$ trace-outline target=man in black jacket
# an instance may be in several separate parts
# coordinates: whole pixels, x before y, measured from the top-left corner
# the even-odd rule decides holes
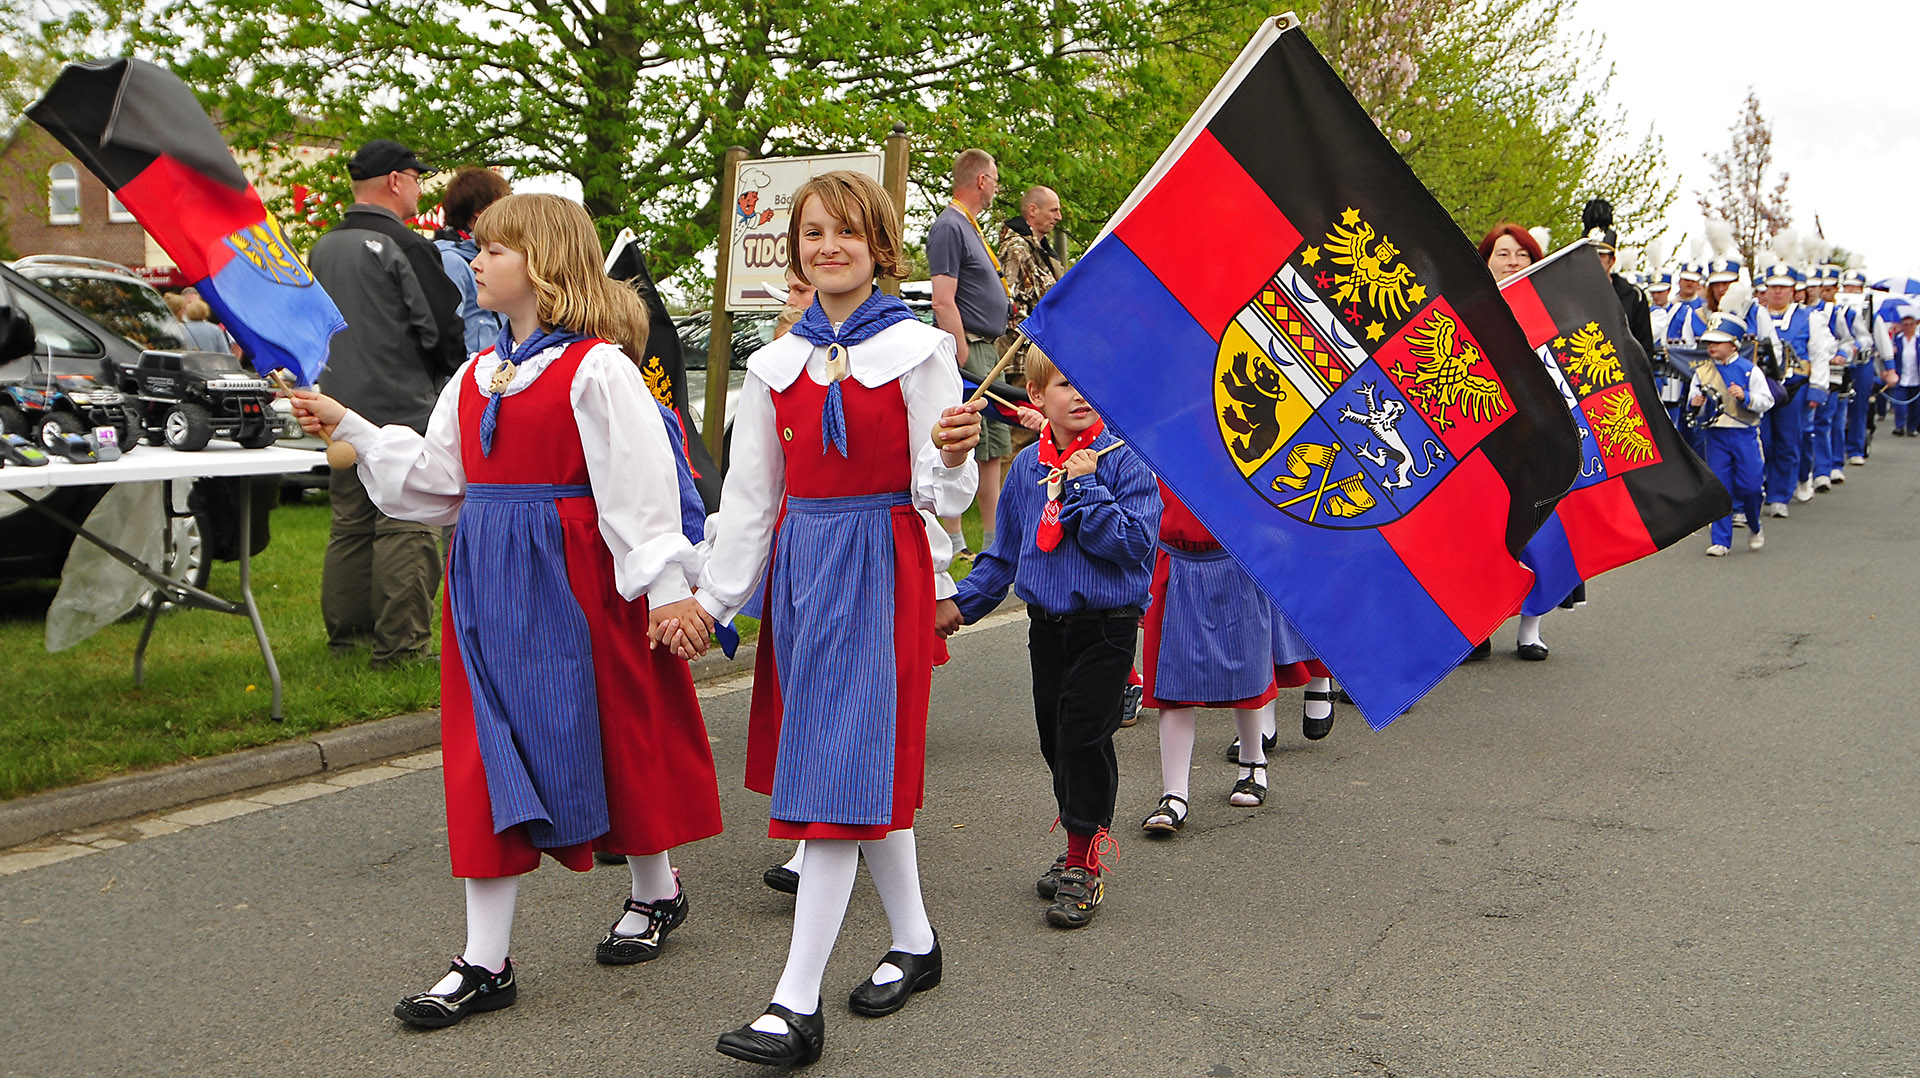
[[[417,212],[421,180],[430,173],[407,147],[383,138],[364,144],[348,163],[355,201],[337,225],[317,240],[308,259],[313,273],[345,316],[347,328],[332,339],[329,363],[321,378],[328,393],[376,424],[403,424],[423,433],[439,392],[466,357],[457,289],[445,275],[435,244],[403,222]],[[354,470],[331,474],[332,525],[323,568],[322,610],[331,646],[338,655],[370,642],[374,668],[432,656],[432,607],[442,571],[438,529],[389,517],[374,508]]]

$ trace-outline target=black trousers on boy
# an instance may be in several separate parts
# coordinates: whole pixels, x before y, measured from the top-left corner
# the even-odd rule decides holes
[[[1060,620],[1030,605],[1029,645],[1036,719],[1042,753],[1051,771],[1061,825],[1071,833],[1090,836],[1111,825],[1118,788],[1118,763],[1112,740],[1121,719],[1121,697],[1134,661],[1140,610],[1101,612]]]

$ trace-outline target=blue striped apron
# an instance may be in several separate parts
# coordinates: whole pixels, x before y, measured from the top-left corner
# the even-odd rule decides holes
[[[907,492],[824,498],[788,497],[765,598],[782,696],[782,714],[771,806],[771,817],[791,822],[873,826],[891,823],[898,689],[895,644],[895,569],[893,507],[911,504]]]
[[[480,755],[483,761],[496,834],[524,822],[533,845],[551,849],[588,841],[609,831],[591,639],[587,620],[570,588],[562,527],[555,500],[592,496],[589,485],[485,484],[468,484],[449,554],[447,602],[460,656],[468,678]]]
[[[1163,543],[1159,548],[1170,556],[1164,608],[1161,617],[1153,694],[1162,701],[1227,702],[1255,697],[1266,691],[1274,677],[1273,665],[1263,647],[1269,639],[1278,640],[1273,605],[1223,547],[1199,552]]]

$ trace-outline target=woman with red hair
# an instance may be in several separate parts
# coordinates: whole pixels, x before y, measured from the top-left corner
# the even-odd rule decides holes
[[[1478,252],[1497,282],[1532,265],[1544,258],[1541,246],[1529,232],[1517,223],[1503,222],[1492,228],[1478,244]]]
[[[1502,222],[1486,233],[1477,248],[1496,282],[1503,280],[1541,260],[1543,256],[1542,248],[1534,236],[1519,224],[1512,222]],[[1524,616],[1520,618],[1516,653],[1522,660],[1539,661],[1547,659],[1548,651],[1540,632],[1542,616]],[[1468,656],[1468,661],[1485,660],[1491,653],[1491,639],[1482,641]]]

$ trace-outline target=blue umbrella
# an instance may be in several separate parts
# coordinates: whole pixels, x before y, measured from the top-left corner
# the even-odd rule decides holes
[[[1878,291],[1900,294],[1920,294],[1920,280],[1913,277],[1901,277],[1899,278],[1888,278],[1872,283],[1871,288]]]
[[[1884,300],[1877,306],[1877,316],[1881,322],[1898,322],[1903,316],[1904,312],[1914,310],[1920,303],[1914,296],[1904,295],[1895,295]]]

